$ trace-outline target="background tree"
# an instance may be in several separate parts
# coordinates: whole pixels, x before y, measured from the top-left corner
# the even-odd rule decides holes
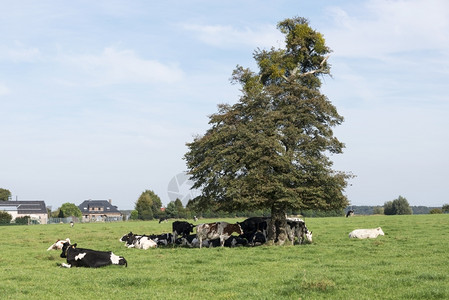
[[[65,218],[73,216],[80,218],[82,217],[82,214],[79,208],[75,204],[71,203],[63,203],[59,209],[59,212],[58,217],[61,218]]]
[[[406,198],[399,196],[397,199],[393,200],[393,207],[396,215],[409,215],[413,214],[412,210]]]
[[[385,202],[384,207],[384,214],[387,215],[408,215],[413,214],[412,208],[409,205],[408,201],[404,197],[400,196],[398,198],[392,201]]]
[[[441,214],[443,213],[442,209],[438,208],[434,208],[430,210],[429,213],[430,214]]]
[[[138,211],[136,210],[132,210],[131,212],[130,219],[133,220],[138,220]]]
[[[137,201],[135,205],[135,209],[138,213],[138,219],[143,220],[149,220],[153,219],[153,209],[152,211],[153,202],[149,194],[145,190],[140,196]]]
[[[161,211],[162,203],[160,197],[156,195],[153,191],[149,190],[145,190],[140,196],[135,205],[135,209],[138,213],[138,219],[145,220],[150,220],[154,218],[159,218],[162,213]]]
[[[0,211],[0,224],[9,224],[11,222],[12,218],[12,217],[9,213],[4,211]]]
[[[384,208],[380,206],[375,206],[373,209],[373,214],[378,214],[383,215],[384,213]]]
[[[6,189],[0,188],[0,201],[7,201],[9,200],[11,196],[11,192],[10,191]]]
[[[449,204],[444,204],[442,207],[442,212],[444,213],[448,213],[449,211]]]
[[[170,201],[167,205],[167,206],[165,210],[166,216],[170,218],[174,218],[178,216],[178,213],[177,208],[174,201]]]
[[[327,97],[320,93],[321,76],[329,73],[328,55],[331,51],[326,45],[322,35],[312,29],[305,18],[285,19],[277,25],[280,31],[285,34],[285,49],[258,50],[253,54],[260,71],[256,73],[238,66],[233,73],[233,82],[242,85],[242,96],[236,105],[219,105],[218,112],[210,117],[211,128],[202,136],[196,137],[193,142],[187,144],[189,150],[185,156],[191,178],[194,182],[193,188],[201,190],[201,194],[193,199],[195,209],[209,209],[231,211],[265,209],[271,210],[271,220],[268,232],[268,240],[282,245],[286,238],[286,227],[285,213],[290,210],[318,209],[326,211],[345,208],[349,203],[343,192],[350,175],[332,170],[332,163],[326,154],[340,154],[345,145],[333,136],[332,128],[344,121]]]
[[[394,215],[395,213],[393,206],[393,201],[388,201],[384,203],[384,214],[387,215]]]

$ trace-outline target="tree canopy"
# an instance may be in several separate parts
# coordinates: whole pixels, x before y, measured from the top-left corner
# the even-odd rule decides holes
[[[161,199],[153,191],[149,190],[145,190],[139,197],[135,205],[135,209],[138,213],[138,219],[143,220],[150,220],[157,217],[161,214],[161,210],[162,204]]]
[[[392,201],[385,202],[384,207],[384,214],[387,215],[409,215],[413,214],[412,208],[410,207],[408,202],[406,198],[399,196],[398,198]]]
[[[343,117],[339,115],[334,105],[320,91],[321,81],[319,77],[330,73],[330,66],[327,61],[330,50],[326,45],[322,34],[312,29],[306,19],[297,17],[279,22],[278,27],[285,36],[285,49],[256,50],[253,55],[259,69],[257,73],[239,66],[233,71],[232,82],[240,84],[242,95],[237,103],[233,105],[222,104],[218,106],[218,112],[209,117],[211,127],[204,135],[196,137],[193,142],[187,144],[189,151],[184,155],[191,178],[194,182],[193,188],[201,190],[201,194],[192,200],[196,208],[231,211],[247,209],[270,209],[273,225],[269,239],[278,239],[285,226],[285,211],[293,209],[316,209],[329,210],[345,208],[349,203],[343,192],[351,175],[343,172],[334,171],[328,155],[342,153],[344,146],[333,134],[332,128],[343,122]]]
[[[0,188],[0,201],[8,201],[11,196],[11,192],[8,189]]]
[[[71,203],[65,203],[60,206],[58,217],[61,218],[65,218],[73,216],[80,218],[82,217],[82,214],[79,208],[75,204]]]

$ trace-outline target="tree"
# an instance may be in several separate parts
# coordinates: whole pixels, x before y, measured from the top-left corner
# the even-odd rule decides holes
[[[385,202],[384,205],[384,214],[387,215],[408,215],[413,214],[413,212],[406,198],[399,196],[398,198],[392,201]]]
[[[59,212],[58,217],[60,218],[64,218],[74,216],[78,218],[82,218],[82,214],[79,208],[75,204],[71,203],[65,203],[59,208]]]
[[[202,136],[195,137],[194,141],[187,144],[189,151],[184,155],[191,178],[195,182],[192,188],[201,190],[201,194],[193,199],[193,207],[204,211],[209,209],[230,211],[268,209],[272,212],[268,233],[268,240],[282,245],[286,238],[286,222],[285,215],[287,211],[313,209],[329,210],[342,209],[348,205],[348,201],[343,192],[351,175],[332,170],[333,163],[326,154],[341,154],[344,146],[333,134],[332,128],[342,123],[343,119],[326,96],[320,93],[321,81],[319,77],[330,73],[327,54],[332,51],[325,45],[323,36],[309,27],[308,21],[303,18],[285,19],[277,25],[280,31],[285,34],[286,49],[258,50],[253,54],[259,68],[258,74],[238,66],[233,73],[232,82],[242,84],[242,93],[239,102],[231,106],[223,104],[218,106],[218,113],[211,115],[209,123],[212,127]]]
[[[11,222],[12,218],[11,214],[8,214],[10,213],[4,211],[0,211],[0,224],[9,224]]]
[[[394,215],[395,213],[393,206],[393,201],[389,201],[384,203],[384,214],[387,215]]]
[[[167,205],[166,209],[165,210],[167,216],[170,217],[177,217],[178,213],[177,208],[174,201],[170,201]]]
[[[444,213],[448,213],[449,211],[449,204],[444,204],[442,207],[442,212]]]
[[[443,213],[442,209],[438,208],[434,208],[430,210],[429,213],[430,214],[441,214]]]
[[[396,215],[409,215],[413,214],[411,207],[410,207],[408,202],[405,197],[400,196],[395,200],[393,200],[393,207]]]
[[[145,190],[140,196],[136,203],[135,208],[138,213],[138,219],[145,220],[150,220],[154,218],[158,218],[160,216],[161,212],[162,203],[160,198],[153,191],[149,190]]]
[[[11,192],[10,191],[6,189],[0,188],[0,201],[7,201],[9,200],[11,196]]]

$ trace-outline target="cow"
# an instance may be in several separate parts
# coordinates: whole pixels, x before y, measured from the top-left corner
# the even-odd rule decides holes
[[[168,221],[168,217],[161,217],[159,220],[159,224],[162,222],[167,222]]]
[[[187,236],[191,233],[193,232],[193,227],[194,229],[196,225],[194,225],[185,221],[174,221],[172,225],[172,228],[173,240],[176,240],[178,236],[179,235],[183,237]]]
[[[137,235],[133,235],[128,241],[126,245],[129,248],[134,248],[146,250],[150,248],[156,248],[158,244],[154,240],[147,236],[143,235],[144,236]]]
[[[262,232],[265,236],[266,238],[267,226],[267,219],[269,218],[261,217],[252,217],[248,218],[242,222],[238,223],[241,227],[244,233],[253,233],[257,231],[258,231]]]
[[[199,241],[196,234],[193,234],[183,237],[177,239],[176,244],[183,246],[188,246],[186,247],[194,248],[199,247]],[[209,247],[210,244],[208,240],[204,240],[203,242],[202,240],[202,246],[205,247]]]
[[[227,247],[232,247],[247,246],[248,244],[248,240],[245,238],[240,237],[242,236],[230,236],[229,238],[225,240],[224,246]]]
[[[159,245],[163,245],[166,246],[172,243],[173,243],[173,237],[172,233],[166,233],[158,235],[154,236],[149,237],[154,241]]]
[[[240,235],[243,234],[240,224],[232,224],[225,222],[216,222],[214,223],[209,223],[201,224],[197,225],[197,237],[199,241],[200,247],[201,249],[203,240],[208,239],[213,239],[220,238],[220,244],[223,248],[225,240],[229,238],[234,232]]]
[[[109,265],[113,264],[118,265],[125,265],[127,268],[127,262],[125,258],[121,256],[116,255],[110,251],[99,251],[88,249],[84,249],[78,248],[76,243],[72,245],[67,241],[63,246],[62,250],[67,260],[67,263],[62,263],[61,267],[71,268],[72,266],[77,267],[90,267],[95,268]]]
[[[354,210],[349,210],[346,214],[346,218],[347,218],[354,215]]]
[[[297,238],[298,244],[302,244],[306,238],[308,242],[312,242],[312,232],[308,230],[303,219],[297,218],[288,218],[286,219],[287,223],[287,227],[286,228],[288,240],[289,239],[292,243],[293,246],[295,241],[295,237]]]
[[[373,238],[378,238],[376,237],[380,235],[384,236],[384,232],[382,231],[381,227],[376,227],[378,228],[370,229],[356,229],[349,233],[349,238],[356,238],[360,239]]]
[[[52,245],[47,249],[47,251],[52,250],[61,250],[65,242],[66,242],[70,243],[70,239],[68,238],[64,239],[66,240],[59,240],[59,239]]]
[[[130,231],[129,233],[122,236],[119,240],[121,242],[125,242],[125,246],[129,248],[134,248],[148,250],[146,249],[158,247],[157,246],[157,242],[153,241],[152,237],[153,238],[154,238],[158,237],[156,235],[152,236],[140,235],[134,234]]]

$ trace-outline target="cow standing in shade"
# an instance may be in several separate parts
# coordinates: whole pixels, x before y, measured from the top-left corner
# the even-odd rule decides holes
[[[202,246],[202,242],[206,239],[210,239],[210,240],[219,238],[221,247],[223,247],[225,240],[229,238],[234,232],[240,235],[244,233],[243,232],[239,224],[232,224],[225,222],[217,222],[213,223],[209,223],[201,224],[197,225],[197,236],[199,243],[200,249]]]
[[[68,263],[62,263],[61,265],[62,267],[71,268],[72,266],[77,267],[90,267],[95,268],[110,265],[112,264],[117,265],[125,265],[127,268],[127,262],[125,258],[121,256],[117,256],[110,251],[99,251],[88,249],[76,248],[77,244],[71,244],[67,242],[63,245],[61,257],[66,257]]]
[[[193,227],[194,229],[196,225],[194,225],[185,221],[174,221],[172,224],[172,235],[173,240],[176,240],[178,236],[180,236],[185,237],[189,235],[193,232]]]

